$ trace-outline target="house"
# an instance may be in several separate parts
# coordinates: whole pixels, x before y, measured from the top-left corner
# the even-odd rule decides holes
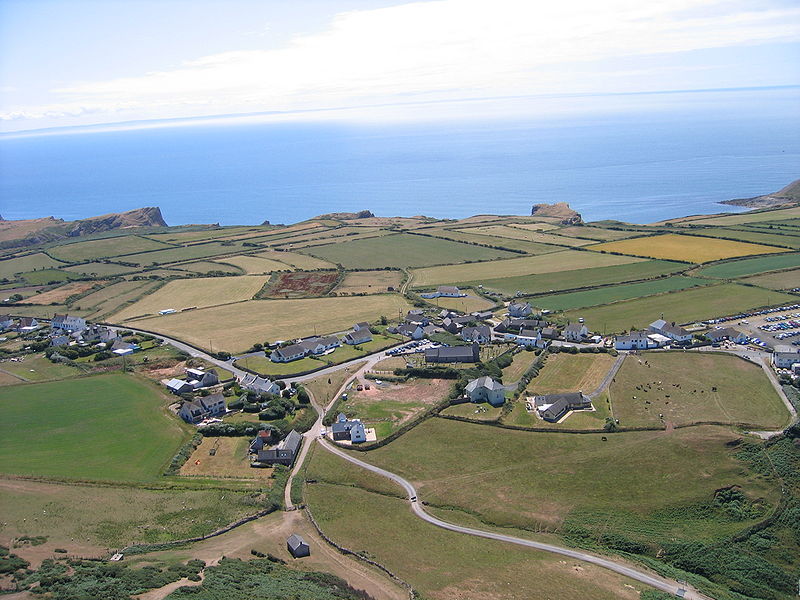
[[[367,327],[354,328],[353,331],[347,333],[343,339],[344,343],[350,345],[354,345],[366,343],[372,341],[373,338],[368,326]]]
[[[121,356],[130,354],[134,352],[139,349],[138,345],[133,343],[125,342],[121,339],[116,339],[111,347],[111,352],[117,355]]]
[[[341,341],[335,336],[325,336],[327,337],[311,338],[302,341],[297,345],[304,347],[308,353],[318,355],[341,346]]]
[[[87,328],[72,334],[76,339],[85,343],[107,343],[112,342],[118,338],[117,332],[107,327],[95,325],[91,325],[86,327]]]
[[[493,318],[494,314],[490,311],[479,311],[470,313],[470,315],[474,320],[481,321],[488,321]]]
[[[64,346],[70,344],[71,338],[67,335],[60,335],[50,338],[50,345],[56,347]]]
[[[508,307],[508,312],[509,316],[517,318],[524,318],[532,313],[532,308],[529,302],[512,302]]]
[[[790,369],[794,363],[800,362],[800,347],[787,345],[776,345],[772,357],[772,363],[775,368]]]
[[[165,383],[169,391],[175,394],[180,394],[192,392],[194,388],[188,381],[180,379],[174,378]]]
[[[431,363],[477,363],[480,359],[480,352],[478,343],[474,342],[473,344],[466,346],[439,347],[426,349],[424,353],[426,362]]]
[[[237,381],[240,387],[249,391],[261,394],[267,394],[278,395],[280,392],[280,387],[274,382],[267,378],[263,378],[251,373],[247,373]]]
[[[86,328],[86,322],[83,318],[62,314],[54,314],[51,324],[51,329],[58,329],[66,331],[79,331]]]
[[[184,401],[178,413],[181,418],[188,423],[196,424],[210,417],[225,414],[226,410],[225,400],[221,393],[218,393],[204,397],[199,397],[191,401]]]
[[[483,376],[468,383],[465,388],[465,392],[470,398],[472,402],[487,402],[493,406],[501,406],[505,401],[505,387],[500,383],[487,376]]]
[[[295,430],[292,430],[283,441],[281,441],[275,449],[263,449],[257,452],[257,462],[269,464],[281,464],[287,466],[291,465],[294,461],[297,455],[302,440],[302,436]]]
[[[687,342],[692,340],[692,334],[681,327],[676,325],[674,322],[670,323],[662,319],[660,319],[650,324],[649,331],[663,335],[677,342]]]
[[[388,330],[392,333],[396,333],[415,340],[421,339],[425,334],[423,326],[405,323]]]
[[[199,369],[189,368],[186,369],[187,381],[194,389],[199,389],[217,385],[219,381],[217,373],[213,368],[206,371]]]
[[[541,334],[542,338],[554,340],[558,338],[559,334],[557,329],[552,327],[543,327],[541,330]]]
[[[653,342],[644,331],[631,331],[629,334],[615,336],[615,349],[620,350],[633,350],[638,349],[640,350],[655,347]]]
[[[0,330],[3,330],[11,328],[13,324],[13,319],[8,315],[0,315]]]
[[[565,340],[575,342],[580,342],[588,336],[589,331],[585,324],[579,323],[571,323],[565,327],[562,334]]]
[[[250,445],[250,453],[252,454],[256,453],[272,443],[274,436],[274,431],[270,429],[268,430],[260,430]]]
[[[719,328],[708,331],[704,335],[714,343],[724,340],[729,340],[738,344],[746,344],[749,340],[749,336],[733,328]]]
[[[349,441],[352,443],[362,443],[366,441],[366,431],[362,422],[358,419],[348,420],[345,414],[341,413],[337,416],[337,421],[331,427],[331,434],[334,441]]]
[[[369,331],[370,327],[369,323],[367,322],[361,322],[354,325],[353,330],[356,331],[365,330]]]
[[[292,344],[287,346],[275,349],[270,355],[270,360],[273,362],[285,363],[304,358],[308,353],[306,346],[299,344]]]
[[[522,329],[519,334],[511,333],[506,333],[503,338],[508,341],[512,341],[518,345],[526,347],[546,348],[551,343],[547,340],[543,339],[540,330]]]
[[[553,394],[534,397],[534,404],[539,415],[543,419],[550,422],[556,422],[569,411],[588,409],[592,407],[590,398],[581,392],[573,392],[571,393]]]
[[[298,534],[292,534],[287,540],[287,549],[294,558],[298,558],[305,557],[310,555],[310,548],[307,542]]]
[[[464,327],[461,333],[461,338],[465,341],[483,343],[489,343],[493,337],[489,326],[483,325],[484,326],[470,327]]]
[[[22,332],[29,332],[34,330],[38,328],[39,324],[37,320],[33,317],[21,317],[17,325],[17,331]]]
[[[468,295],[460,291],[458,287],[452,286],[440,286],[437,288],[437,292],[440,297],[464,297]]]
[[[512,332],[517,333],[523,329],[536,329],[546,327],[549,325],[546,321],[538,319],[516,319],[506,318],[494,328],[495,332],[500,333]]]

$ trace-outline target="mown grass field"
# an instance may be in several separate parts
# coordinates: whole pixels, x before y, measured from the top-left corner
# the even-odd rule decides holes
[[[22,279],[31,285],[43,285],[56,282],[62,282],[77,278],[80,276],[77,274],[58,269],[40,269],[40,270],[18,273],[18,278]]]
[[[752,424],[766,430],[780,429],[788,423],[789,414],[761,368],[734,356],[700,353],[669,352],[627,357],[610,388],[610,393],[614,414],[622,426],[631,427],[657,425],[668,422],[678,425],[704,421]]]
[[[433,417],[385,447],[369,452],[364,459],[417,483],[420,499],[435,505],[452,507],[472,514],[492,524],[558,532],[564,520],[582,512],[616,519],[619,528],[609,528],[607,533],[618,533],[636,539],[648,532],[622,526],[618,519],[624,515],[630,523],[652,519],[652,528],[667,528],[675,539],[704,539],[732,533],[752,522],[697,521],[670,513],[675,509],[710,501],[718,488],[738,484],[750,498],[762,498],[769,506],[778,501],[779,492],[772,484],[746,469],[734,456],[736,450],[726,444],[742,438],[725,427],[701,426],[665,432],[628,432],[604,437],[600,434],[537,433],[506,430]]]
[[[119,292],[112,296],[109,290],[107,299],[103,300],[96,304],[97,296],[90,300],[88,296],[78,301],[70,310],[74,310],[74,306],[87,307],[89,316],[96,319],[106,316],[150,293],[165,283],[158,281],[128,281],[110,287],[116,288],[112,292]],[[109,288],[105,288],[98,293],[100,294]],[[115,287],[123,285],[127,286],[123,288]],[[95,305],[90,307],[90,303]]]
[[[750,243],[784,246],[796,249],[800,249],[800,235],[791,235],[775,233],[769,231],[761,231],[754,229],[731,229],[715,227],[691,230],[690,235],[695,235],[712,237],[717,238],[722,237]]]
[[[91,262],[78,265],[73,265],[64,267],[65,271],[77,273],[92,276],[101,277],[128,274],[141,271],[136,267],[131,267],[115,264],[111,264],[99,262]]]
[[[242,246],[240,242],[210,242],[142,253],[126,255],[124,261],[138,264],[142,266],[160,265],[188,260],[206,258],[219,255],[240,253],[247,249]]]
[[[601,333],[612,333],[645,327],[663,315],[668,319],[682,324],[722,316],[736,314],[742,311],[763,306],[795,302],[796,298],[791,295],[779,292],[735,284],[721,284],[619,302],[605,306],[592,307],[572,310],[564,312],[563,317],[573,320],[583,317],[592,329]]]
[[[334,290],[337,294],[364,294],[383,293],[387,292],[389,287],[398,290],[401,284],[404,274],[400,271],[382,271],[359,271],[347,272],[343,280]]]
[[[377,494],[360,488],[374,489],[387,486],[363,470],[355,471],[339,458],[328,459],[323,450],[316,448],[309,469],[308,477],[322,476],[331,482],[306,485],[305,497],[316,519],[326,534],[344,546],[363,551],[410,583],[426,597],[436,600],[454,600],[458,598],[491,598],[495,600],[509,600],[521,598],[557,598],[561,600],[607,600],[616,599],[635,600],[640,596],[634,587],[625,587],[629,580],[583,563],[578,570],[574,561],[560,561],[558,557],[501,543],[446,531],[427,524],[412,515],[405,500],[385,495],[386,489]],[[369,536],[353,526],[354,522],[370,522]]]
[[[478,421],[496,421],[500,416],[502,411],[502,407],[493,407],[487,403],[476,404],[471,402],[446,407],[441,414],[463,417]]]
[[[646,260],[641,262],[611,266],[571,270],[533,275],[481,280],[484,287],[512,297],[518,291],[529,294],[624,282],[653,278],[683,270],[687,266],[681,263],[652,260]],[[479,282],[467,282],[466,285],[475,285]]]
[[[800,253],[787,253],[779,255],[739,260],[707,266],[700,269],[698,274],[703,276],[722,279],[732,279],[774,270],[794,268],[800,266]]]
[[[488,262],[414,269],[412,285],[416,287],[465,282],[483,282],[483,279],[489,280],[538,274],[630,264],[646,261],[639,258],[596,253],[586,251],[564,250],[559,252],[538,256],[516,258]]]
[[[0,369],[15,375],[20,379],[35,383],[40,382],[73,377],[80,375],[83,373],[79,368],[59,363],[53,363],[42,354],[24,355],[22,362],[16,362],[8,361],[0,362]]]
[[[307,270],[330,268],[335,268],[335,264],[310,256],[294,252],[284,252],[273,250],[268,250],[254,254],[254,256],[263,258],[285,264],[296,269]]]
[[[643,282],[605,287],[589,290],[560,294],[535,297],[529,301],[538,308],[553,310],[562,310],[607,304],[613,302],[685,289],[709,284],[709,280],[693,277],[675,276]]]
[[[348,239],[342,243],[336,243],[308,248],[303,252],[327,261],[340,264],[349,269],[391,267],[413,267],[440,264],[458,263],[514,257],[513,253],[424,236],[405,234],[398,234],[366,239]]]
[[[773,221],[777,221],[785,219],[791,219],[800,217],[800,207],[794,207],[785,209],[771,210],[759,212],[750,212],[734,215],[720,216],[707,218],[699,217],[684,219],[679,219],[674,221],[690,221],[695,224],[722,226],[728,226],[759,222]]]
[[[533,395],[580,391],[588,394],[594,391],[598,387],[613,365],[616,358],[608,354],[574,354],[561,353],[549,355],[538,376],[532,379],[527,389],[529,394]]]
[[[534,361],[538,358],[534,352],[524,350],[514,355],[512,364],[504,369],[503,370],[503,383],[509,383],[518,381],[526,371],[530,368]]]
[[[550,232],[545,232],[537,231],[512,225],[490,225],[459,230],[457,231],[468,233],[476,233],[494,237],[516,239],[539,243],[567,246],[581,246],[594,243],[593,241],[584,239],[557,235],[557,230]]]
[[[0,428],[0,467],[5,474],[31,475],[55,478],[130,481],[150,481],[158,477],[188,434],[175,417],[166,413],[166,399],[151,385],[128,375],[112,374],[45,383],[0,388],[0,402],[4,415]]]
[[[49,254],[59,260],[70,262],[80,262],[148,251],[171,248],[168,244],[135,235],[129,235],[59,245],[50,249]]]
[[[2,260],[0,262],[0,278],[7,278],[11,279],[16,274],[31,271],[56,267],[64,266],[64,263],[54,260],[44,253],[36,253],[20,257]]]
[[[173,265],[168,265],[172,268],[184,271],[188,271],[194,273],[205,274],[216,271],[229,274],[240,275],[244,274],[244,270],[225,262],[205,261],[197,261],[186,263],[180,263]]]
[[[392,317],[400,311],[404,313],[411,307],[400,294],[377,294],[361,297],[316,298],[291,300],[256,300],[212,307],[170,315],[136,320],[136,326],[179,338],[204,348],[212,344],[215,350],[227,350],[231,352],[243,352],[256,343],[262,343],[266,341],[287,340],[315,334],[320,335],[349,329],[357,322],[374,320],[382,315]]]
[[[255,256],[243,255],[242,256],[228,257],[224,259],[225,262],[236,266],[243,270],[247,274],[261,274],[270,273],[275,271],[290,270],[292,267],[276,260]]]
[[[764,274],[743,278],[741,282],[759,286],[771,289],[779,290],[794,289],[800,287],[800,268],[791,270]]]
[[[674,234],[664,234],[605,243],[594,246],[592,250],[620,253],[666,260],[676,260],[694,263],[702,263],[742,256],[786,252],[781,248],[714,238],[703,238],[695,236],[686,236]]]
[[[269,486],[271,482],[269,478],[272,473],[273,469],[255,469],[250,467],[249,448],[252,439],[244,437],[204,437],[199,445],[179,471],[182,476],[206,476],[227,478],[231,477],[263,480],[262,485]],[[214,455],[209,454],[213,448]]]
[[[126,307],[112,317],[113,321],[120,322],[137,316],[157,314],[159,310],[170,309],[180,310],[192,307],[205,307],[251,299],[266,283],[268,279],[266,276],[241,276],[237,277],[218,277],[175,280],[169,282],[161,288]]]
[[[455,241],[491,245],[521,251],[531,255],[539,255],[564,250],[561,247],[522,240],[518,239],[494,237],[475,233],[467,233],[468,230],[454,230],[444,229],[440,227],[434,227],[420,230],[424,234]]]
[[[640,234],[635,231],[626,231],[606,229],[599,227],[583,225],[585,226],[571,226],[560,228],[557,233],[563,236],[572,236],[593,239],[599,241],[612,241],[632,237]]]

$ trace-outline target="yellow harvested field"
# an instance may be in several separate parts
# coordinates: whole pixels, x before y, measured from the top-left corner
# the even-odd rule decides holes
[[[359,294],[364,293],[368,294],[383,293],[387,292],[390,286],[396,290],[400,287],[403,277],[402,271],[389,271],[379,270],[377,271],[355,271],[346,273],[344,280],[333,290],[337,293],[342,294]]]
[[[743,256],[786,252],[788,249],[757,244],[734,241],[716,238],[708,238],[696,236],[687,236],[675,234],[666,234],[656,236],[642,237],[600,244],[592,247],[593,250],[603,250],[609,252],[617,252],[660,259],[675,260],[696,263],[702,263]]]
[[[267,258],[256,256],[243,255],[225,258],[224,262],[238,267],[244,270],[248,275],[253,274],[261,274],[270,273],[275,271],[288,270],[293,270],[290,265]]]
[[[89,282],[77,282],[69,283],[45,292],[31,296],[19,302],[21,304],[37,304],[41,305],[58,304],[65,302],[69,297],[87,292],[96,286],[102,286],[107,282],[103,281],[91,281]]]
[[[594,392],[602,382],[615,362],[616,358],[608,354],[575,354],[558,353],[547,357],[545,364],[538,376],[532,379],[528,387],[528,392],[536,395],[582,391],[587,394]]]
[[[331,268],[336,268],[335,264],[311,256],[287,251],[268,250],[254,255],[255,256],[283,263],[300,270],[309,270]]]
[[[559,245],[572,246],[581,246],[595,243],[594,241],[557,235],[553,232],[543,233],[543,232],[516,225],[490,225],[492,226],[476,227],[456,230],[467,233],[476,233],[484,235],[498,237]]]
[[[112,316],[110,320],[117,322],[123,321],[139,316],[156,314],[161,310],[169,309],[180,310],[192,307],[206,307],[252,299],[268,280],[267,276],[239,276],[237,277],[220,277],[185,279],[171,281],[153,293],[141,299]]]
[[[427,286],[436,284],[453,283],[529,275],[626,264],[640,262],[645,259],[632,257],[573,250],[565,250],[544,255],[476,263],[414,269],[412,286]]]
[[[204,348],[213,345],[214,351],[223,350],[240,353],[258,342],[292,339],[315,334],[319,335],[347,330],[359,321],[372,321],[384,315],[390,318],[395,317],[399,311],[405,312],[412,307],[399,293],[366,296],[285,300],[258,300],[229,304],[169,315],[136,320],[132,325],[174,337]],[[234,278],[218,278],[223,281],[229,281]]]

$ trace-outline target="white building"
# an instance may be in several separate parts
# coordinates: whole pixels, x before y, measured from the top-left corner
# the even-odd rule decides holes
[[[777,368],[786,369],[790,369],[794,363],[800,362],[800,347],[787,345],[776,345],[772,357],[772,364]]]

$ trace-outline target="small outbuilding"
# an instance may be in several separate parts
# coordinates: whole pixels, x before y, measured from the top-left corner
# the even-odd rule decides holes
[[[298,558],[305,557],[310,555],[310,548],[307,542],[298,534],[292,534],[287,540],[287,549],[294,558]]]

